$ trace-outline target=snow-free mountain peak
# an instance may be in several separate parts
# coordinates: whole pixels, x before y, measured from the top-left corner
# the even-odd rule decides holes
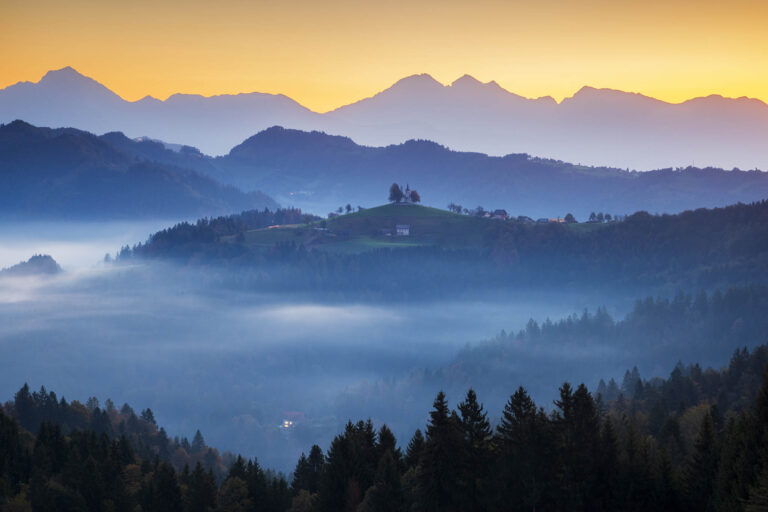
[[[445,86],[427,73],[407,76],[374,95],[323,114],[314,112],[283,95],[257,92],[206,97],[192,94],[176,94],[163,101],[149,97],[133,102],[126,101],[97,82],[69,67],[49,72],[38,83],[22,82],[0,90],[0,122],[22,119],[38,126],[71,126],[97,133],[119,130],[132,138],[143,136],[198,147],[206,154],[222,155],[253,134],[275,125],[347,136],[364,145],[386,146],[410,139],[431,139],[450,148],[491,154],[526,153],[579,163],[643,170],[690,165],[768,169],[768,106],[759,100],[712,95],[673,104],[636,93],[586,86],[558,104],[550,97],[534,99],[514,94],[491,81],[485,83],[467,74]]]
[[[46,72],[41,79],[40,82],[44,82],[70,80],[92,80],[79,72],[71,66],[66,66],[56,70],[50,70]]]
[[[91,95],[113,99],[121,99],[118,95],[102,84],[95,80],[87,76],[82,74],[72,67],[68,66],[60,69],[48,71],[36,84],[30,84],[36,89],[40,89],[74,95],[78,95],[78,99],[87,100],[87,95]]]
[[[478,80],[474,77],[468,74],[464,74],[453,82],[450,87],[482,87],[487,85]]]

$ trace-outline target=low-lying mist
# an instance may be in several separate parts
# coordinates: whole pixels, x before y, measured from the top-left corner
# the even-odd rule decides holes
[[[137,410],[149,407],[170,435],[192,437],[199,427],[210,446],[258,458],[263,466],[291,472],[299,454],[316,443],[325,447],[349,419],[371,418],[378,423],[387,422],[404,445],[416,428],[423,428],[434,395],[443,388],[455,405],[469,386],[475,387],[493,419],[497,418],[507,397],[522,384],[542,406],[549,407],[562,381],[584,382],[594,391],[600,378],[620,380],[626,369],[637,364],[643,377],[667,374],[677,360],[722,366],[735,346],[763,343],[768,326],[753,321],[760,313],[743,313],[740,304],[764,305],[768,292],[711,302],[707,307],[734,310],[723,318],[719,333],[704,350],[688,331],[713,315],[686,303],[636,308],[637,291],[621,293],[594,286],[507,290],[466,289],[466,293],[436,295],[420,300],[324,298],[276,291],[262,292],[234,268],[154,263],[104,264],[103,254],[140,241],[153,225],[91,225],[70,230],[41,226],[40,231],[4,228],[0,267],[51,249],[66,271],[50,277],[0,277],[0,396],[8,399],[27,381],[33,389],[44,386],[71,400],[112,399],[118,406],[127,402]],[[630,323],[615,324],[630,312],[635,316]],[[681,333],[664,338],[677,323]],[[560,328],[548,323],[570,317]],[[291,428],[283,428],[284,419],[293,421]]]
[[[147,221],[83,222],[0,222],[0,269],[16,264],[34,254],[51,254],[65,270],[87,268],[102,260],[107,253],[114,254],[120,247],[145,241],[150,234],[186,219],[160,219]]]
[[[421,303],[323,303],[284,295],[236,292],[208,286],[198,270],[180,270],[161,264],[114,267],[102,264],[49,277],[4,278],[0,282],[0,344],[3,355],[0,376],[0,395],[9,398],[26,381],[35,389],[43,385],[70,399],[84,400],[92,395],[141,408],[150,407],[171,435],[192,436],[199,427],[211,446],[257,456],[266,466],[290,471],[299,453],[315,443],[325,445],[348,419],[347,414],[363,415],[398,426],[401,442],[424,422],[423,414],[437,389],[427,389],[412,396],[428,397],[418,405],[419,417],[411,417],[406,410],[392,418],[398,403],[369,403],[353,412],[350,403],[359,404],[361,388],[400,380],[415,372],[444,366],[468,343],[492,336],[504,329],[521,329],[530,318],[559,317],[590,307],[580,295],[539,293],[481,302],[453,297]],[[290,430],[279,428],[285,418],[300,418]]]

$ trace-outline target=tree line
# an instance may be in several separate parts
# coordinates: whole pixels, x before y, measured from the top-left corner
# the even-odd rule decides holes
[[[273,210],[266,208],[262,210],[249,210],[236,214],[211,218],[203,218],[194,223],[182,222],[153,234],[145,243],[139,243],[133,247],[123,246],[117,256],[118,259],[127,259],[131,257],[181,257],[197,253],[209,246],[231,237],[234,242],[240,243],[244,242],[244,234],[248,231],[276,225],[307,223],[320,218],[303,212],[299,208],[280,208]]]
[[[511,394],[495,425],[471,388],[454,411],[442,391],[436,396],[424,431],[417,430],[404,448],[385,424],[376,429],[371,421],[348,422],[343,432],[336,436],[325,453],[317,445],[299,459],[291,481],[260,468],[257,461],[233,456],[219,472],[201,461],[178,468],[161,457],[161,446],[149,446],[125,424],[118,434],[104,424],[104,412],[91,402],[92,411],[79,402],[54,407],[51,393],[30,393],[25,386],[0,412],[0,503],[4,510],[111,511],[338,511],[612,511],[616,510],[707,511],[765,511],[768,481],[768,371],[763,350],[737,354],[718,380],[708,379],[716,386],[753,377],[762,361],[761,384],[738,407],[734,401],[720,400],[717,389],[687,409],[697,419],[691,443],[679,443],[681,424],[677,419],[674,397],[659,429],[651,428],[652,400],[636,387],[634,397],[605,401],[601,393],[593,394],[583,385],[563,384],[549,411],[535,403],[523,386]],[[678,391],[681,407],[702,397],[685,399],[686,387],[706,386],[697,371],[677,368],[665,385]],[[153,426],[153,414],[147,409],[136,422]],[[39,425],[31,430],[23,426],[39,420]],[[202,437],[192,441],[204,449]]]
[[[455,238],[434,246],[391,249],[374,249],[355,254],[313,250],[296,241],[277,242],[272,247],[258,247],[244,243],[243,233],[252,226],[302,222],[303,215],[297,210],[264,211],[251,214],[256,219],[248,221],[245,214],[212,220],[203,219],[195,225],[185,223],[153,235],[147,243],[121,251],[120,259],[151,258],[208,264],[219,269],[237,269],[239,283],[264,289],[315,291],[319,293],[390,295],[440,293],[455,291],[502,289],[513,286],[610,283],[611,288],[656,287],[668,293],[676,289],[711,288],[768,281],[768,200],[759,203],[657,216],[639,212],[618,223],[604,224],[593,230],[577,230],[560,223],[531,226],[520,223],[482,222],[471,233],[472,241],[461,242],[466,233],[457,228]]]
[[[703,365],[725,360],[737,349],[757,346],[768,340],[768,288],[762,284],[744,287],[733,287],[708,293],[701,291],[695,294],[678,293],[671,298],[649,297],[636,301],[634,306],[622,319],[615,319],[604,308],[571,315],[558,321],[530,319],[525,327],[515,332],[503,331],[492,339],[463,348],[449,364],[451,368],[460,367],[460,373],[453,369],[452,377],[464,390],[468,386],[480,388],[489,383],[503,383],[514,377],[513,365],[526,357],[526,352],[538,347],[549,347],[566,351],[572,348],[610,348],[631,354],[636,364],[651,366],[670,358],[702,361]],[[436,385],[443,387],[451,385],[437,374],[431,381]],[[624,392],[625,396],[632,397],[635,391]]]
[[[649,433],[658,434],[671,415],[679,422],[686,444],[692,438],[697,416],[690,408],[702,403],[717,404],[719,411],[742,411],[749,405],[759,386],[764,366],[768,363],[768,353],[763,345],[768,338],[768,287],[754,286],[692,295],[679,294],[671,298],[648,298],[637,301],[634,308],[622,319],[614,319],[604,308],[572,315],[557,321],[531,319],[524,328],[513,332],[503,331],[491,339],[465,346],[443,364],[432,368],[416,368],[397,379],[384,379],[346,391],[336,410],[343,418],[355,416],[356,411],[376,402],[378,416],[387,418],[420,417],[424,403],[430,403],[436,389],[442,389],[450,396],[460,396],[471,386],[493,410],[500,409],[508,398],[508,391],[523,383],[533,397],[552,397],[552,375],[565,375],[573,381],[587,381],[602,397],[604,403],[624,403],[627,410],[644,410]],[[655,370],[663,361],[670,361],[667,378],[642,376],[637,368]],[[391,423],[391,427],[402,433],[414,424]],[[588,352],[587,364],[575,364],[570,354],[579,357]],[[623,378],[614,371],[629,367]],[[715,369],[730,358],[729,364],[722,370]],[[701,362],[686,366],[678,360]]]
[[[190,442],[187,438],[169,438],[164,429],[157,425],[152,410],[144,409],[138,416],[127,403],[119,409],[108,399],[102,409],[97,399],[91,396],[85,404],[75,401],[70,402],[43,388],[33,393],[26,384],[14,395],[14,400],[0,407],[0,511],[178,511],[239,510],[226,505],[230,502],[238,502],[243,492],[261,510],[279,512],[286,510],[291,500],[289,485],[284,476],[260,467],[256,458],[245,460],[207,445],[199,429]],[[243,486],[229,480],[236,463],[242,465]]]
[[[750,406],[740,411],[719,409],[715,402],[699,401],[687,412],[697,420],[690,446],[680,445],[681,425],[674,410],[685,402],[671,401],[673,412],[661,411],[668,418],[658,430],[649,422],[658,409],[646,409],[650,396],[605,403],[600,395],[593,396],[583,384],[575,388],[564,383],[550,413],[537,405],[522,386],[508,400],[495,429],[472,389],[454,411],[450,409],[442,392],[436,396],[424,434],[417,430],[403,454],[395,445],[391,432],[383,425],[377,433],[370,422],[349,423],[344,432],[333,440],[324,460],[317,446],[298,462],[293,483],[295,497],[293,510],[406,511],[528,511],[661,510],[665,511],[764,510],[768,486],[768,376],[764,347],[758,360],[763,360],[761,387],[750,397]],[[683,388],[699,379],[683,379],[676,370],[667,384],[671,392],[683,393]],[[747,359],[742,355],[732,363],[730,378],[738,379],[735,369]],[[311,458],[323,463],[308,463]]]

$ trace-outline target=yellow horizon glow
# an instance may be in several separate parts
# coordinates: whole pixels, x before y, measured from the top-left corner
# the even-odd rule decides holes
[[[636,92],[674,103],[714,93],[729,97],[752,97],[768,101],[768,2],[752,0],[726,2],[707,0],[649,1],[595,0],[454,1],[390,2],[377,3],[366,0],[261,2],[241,0],[214,2],[172,0],[160,1],[138,0],[128,3],[106,1],[0,0],[0,88],[21,81],[37,81],[48,70],[70,66],[102,83],[129,102],[149,95],[162,99],[179,92],[210,95],[252,92],[283,94],[320,113],[373,95],[404,76],[427,72],[444,85],[467,73],[484,82],[494,80],[507,90],[528,97],[552,96],[559,101],[586,85]]]

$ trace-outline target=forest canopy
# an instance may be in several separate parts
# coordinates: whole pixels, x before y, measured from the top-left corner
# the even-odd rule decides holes
[[[760,447],[768,443],[768,349],[764,345],[752,352],[737,352],[726,369],[719,371],[676,367],[668,380],[633,383],[630,371],[622,389],[632,384],[634,396],[608,399],[601,393],[591,393],[586,386],[564,383],[550,411],[537,405],[522,386],[512,393],[495,424],[471,388],[454,411],[442,391],[437,394],[424,429],[417,430],[406,445],[400,445],[386,424],[376,428],[371,420],[348,423],[325,451],[316,445],[300,457],[290,479],[259,467],[257,460],[219,453],[206,445],[199,430],[192,440],[169,439],[148,408],[136,415],[127,403],[119,411],[108,399],[102,409],[97,399],[69,402],[44,389],[32,393],[26,385],[0,411],[0,504],[7,510],[98,511],[102,510],[191,511],[219,510],[317,511],[496,510],[666,510],[670,511],[757,510],[768,490],[768,456]]]

